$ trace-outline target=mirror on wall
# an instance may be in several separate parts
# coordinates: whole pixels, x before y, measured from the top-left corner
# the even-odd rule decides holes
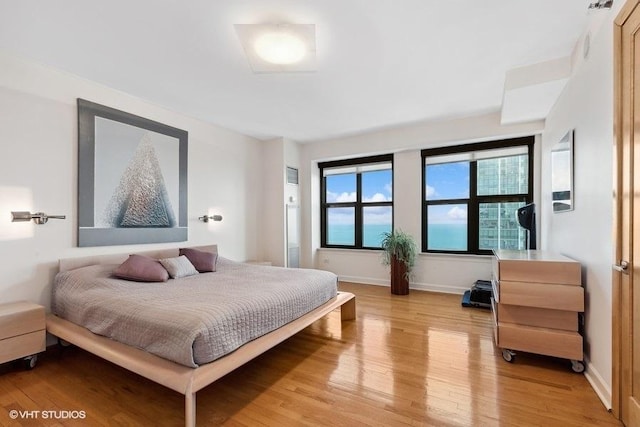
[[[570,211],[574,209],[574,203],[573,198],[574,194],[573,181],[573,141],[574,131],[572,130],[565,134],[563,138],[552,148],[551,155],[551,173],[552,205],[554,213]]]

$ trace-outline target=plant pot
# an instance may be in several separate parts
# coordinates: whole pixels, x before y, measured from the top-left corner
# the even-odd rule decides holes
[[[394,257],[392,257],[391,264],[391,293],[395,295],[405,295],[409,294],[409,281],[406,274],[407,270],[406,266],[403,262],[399,261]]]

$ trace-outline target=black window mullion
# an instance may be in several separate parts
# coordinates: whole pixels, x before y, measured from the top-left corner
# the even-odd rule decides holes
[[[470,174],[469,179],[470,184],[469,187],[469,197],[467,209],[467,251],[473,253],[477,253],[479,246],[479,205],[477,193],[477,161],[471,161],[469,170]]]
[[[504,203],[513,202],[524,201],[528,202],[528,194],[510,194],[508,195],[503,195],[481,196],[477,197],[479,204],[486,203]]]
[[[422,201],[421,205],[422,209],[421,216],[421,240],[422,252],[427,252],[428,240],[427,207],[428,206],[426,198],[426,159],[423,153],[422,155],[421,169],[421,193]],[[395,198],[395,179],[394,181],[394,200]]]
[[[533,203],[533,193],[534,171],[534,160],[533,162],[534,151],[533,153],[534,143],[532,139],[528,145],[528,192],[527,203]]]
[[[362,222],[363,216],[362,207],[362,174],[357,172],[356,177],[356,195],[355,218],[355,244],[357,248],[362,248],[363,239],[362,234],[363,223]]]
[[[389,201],[384,201],[380,202],[363,202],[362,205],[364,207],[368,207],[387,206],[392,206],[393,204],[393,202]]]
[[[326,202],[326,177],[324,176],[322,168],[320,169],[321,183],[321,215],[320,219],[321,229],[321,246],[323,247],[327,246],[327,210],[328,208]]]

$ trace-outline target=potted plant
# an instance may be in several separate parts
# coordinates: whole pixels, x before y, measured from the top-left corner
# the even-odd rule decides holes
[[[391,293],[397,295],[407,295],[409,292],[409,278],[417,256],[418,250],[416,243],[411,235],[400,230],[394,230],[396,231],[383,233],[382,247],[383,251],[382,264],[391,266]]]

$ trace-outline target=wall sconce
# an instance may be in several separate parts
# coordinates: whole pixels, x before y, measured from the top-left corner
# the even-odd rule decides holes
[[[595,2],[590,4],[588,8],[591,9],[608,9],[612,8],[613,0],[598,0]]]
[[[12,211],[12,222],[24,222],[32,220],[37,224],[41,225],[46,223],[50,219],[66,219],[66,215],[48,215],[42,212],[37,212],[32,214],[27,211]]]
[[[222,221],[223,217],[221,215],[217,215],[209,216],[205,215],[198,218],[200,220],[204,222],[209,222],[209,220],[218,221]]]

